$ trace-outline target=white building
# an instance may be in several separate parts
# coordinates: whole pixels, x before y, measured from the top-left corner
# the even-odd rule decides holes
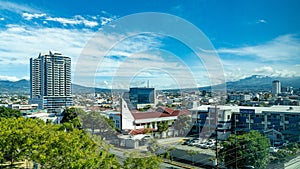
[[[174,110],[169,108],[161,107],[160,107],[156,109],[151,109],[145,112],[140,112],[136,110],[129,110],[127,102],[123,99],[122,98],[121,105],[121,129],[124,130],[133,130],[137,129],[148,128],[157,129],[160,122],[167,122],[169,126],[172,126],[173,124],[176,120],[179,115],[185,114],[190,116],[192,114],[187,110]]]
[[[275,79],[272,83],[272,95],[275,96],[276,96],[281,93],[281,85],[280,81],[276,80]]]
[[[49,53],[40,53],[38,57],[30,59],[30,103],[34,103],[38,104],[40,109],[48,109],[49,112],[57,112],[58,110],[72,105],[71,84],[71,58],[64,56],[60,53],[52,53],[50,50]]]

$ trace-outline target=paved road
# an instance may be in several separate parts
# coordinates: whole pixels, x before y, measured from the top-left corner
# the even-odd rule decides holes
[[[300,169],[300,156],[298,156],[298,157],[292,160],[285,164],[285,169]]]

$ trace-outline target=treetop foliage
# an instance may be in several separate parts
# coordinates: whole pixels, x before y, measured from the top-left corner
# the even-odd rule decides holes
[[[6,118],[11,117],[21,117],[22,115],[20,111],[21,110],[17,110],[9,108],[4,107],[0,107],[0,117]]]
[[[249,131],[251,132],[245,134],[239,135],[236,136],[236,145],[235,143],[235,139],[234,135],[232,135],[221,145],[224,147],[220,152],[220,156],[228,168],[232,167],[235,168],[236,162],[237,161],[238,168],[241,168],[248,165],[254,166],[256,168],[265,168],[268,163],[269,149],[270,146],[269,139],[264,136],[258,132],[256,131]]]
[[[101,140],[90,139],[92,138],[82,130],[79,130],[75,128],[67,132],[65,126],[59,125],[47,124],[40,120],[35,119],[17,118],[0,118],[0,158],[1,164],[9,162],[11,166],[16,162],[25,160],[26,159],[36,162],[43,168],[118,168],[119,164],[116,159],[116,157],[108,153],[108,146]]]

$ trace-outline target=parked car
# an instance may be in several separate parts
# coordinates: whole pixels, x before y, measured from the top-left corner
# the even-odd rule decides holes
[[[211,147],[211,149],[216,150],[216,145],[214,143]],[[219,143],[218,145],[218,149],[223,149],[223,148]]]
[[[202,142],[198,144],[198,147],[202,148],[205,144],[206,146],[206,142]]]
[[[276,147],[270,147],[269,150],[270,153],[274,153],[278,152],[278,148]]]
[[[212,142],[208,142],[202,146],[202,148],[207,149],[213,147],[214,144]]]
[[[215,144],[217,142],[213,139],[209,139],[208,142],[208,143],[212,143]]]
[[[189,146],[198,146],[199,145],[199,141],[193,141],[189,143]]]
[[[193,141],[190,139],[185,139],[182,144],[183,145],[188,145]]]
[[[200,139],[199,138],[195,138],[193,139],[192,139],[190,143],[187,145],[192,146],[196,146],[200,143]]]

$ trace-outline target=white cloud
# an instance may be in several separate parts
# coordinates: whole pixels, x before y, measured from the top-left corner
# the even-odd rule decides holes
[[[296,73],[300,71],[300,68],[295,65],[289,65],[283,64],[280,62],[273,63],[268,64],[251,60],[234,60],[236,61],[230,60],[222,60],[223,66],[224,64],[224,69],[226,80],[227,81],[234,81],[248,77],[254,75],[259,75],[273,77],[295,77],[300,75]]]
[[[300,57],[300,40],[295,35],[289,34],[287,35],[283,35],[265,43],[253,46],[249,46],[237,48],[223,48],[216,50],[221,54],[231,54],[241,56],[254,56],[263,61],[279,61],[294,60],[298,61]]]
[[[2,17],[1,16],[0,21],[4,21],[6,19]]]
[[[1,1],[0,5],[0,9],[7,10],[17,13],[21,14],[25,12],[34,13],[40,13],[40,11],[36,9],[23,4],[24,5],[17,4],[12,2],[6,1]]]
[[[113,19],[114,18],[103,17],[99,18],[101,19],[101,25],[103,26],[112,21]]]
[[[46,16],[46,14],[44,13],[39,14],[39,13],[34,14],[26,13],[26,12],[22,14],[22,17],[26,20],[30,20],[34,18],[38,18]]]
[[[72,58],[72,70],[73,74],[77,63],[77,60],[86,44],[95,34],[95,32],[86,29],[82,30],[74,29],[52,28],[30,28],[12,24],[5,27],[7,28],[0,32],[0,67],[2,67],[4,71],[0,71],[0,75],[5,73],[5,70],[15,70],[13,74],[16,78],[10,77],[9,80],[19,80],[21,77],[29,75],[29,59],[32,57],[37,57],[40,52],[47,52],[51,50],[61,51],[63,54]],[[111,72],[111,68],[117,68],[116,66],[121,63],[121,60],[111,58],[111,56],[118,56],[129,57],[133,53],[140,51],[140,50],[145,51],[156,45],[160,45],[159,41],[154,38],[156,37],[143,37],[141,36],[126,40],[115,47],[108,55],[109,56],[103,64],[107,64],[101,68]],[[118,35],[104,35],[99,33],[97,38],[95,51],[92,52],[92,57],[95,59],[90,61],[93,63],[86,62],[88,68],[97,69],[97,65],[100,61],[101,58],[108,52],[101,49],[108,49],[113,46],[112,42],[118,40],[120,36]],[[140,64],[139,59],[147,59],[144,63],[152,64],[156,61],[160,62],[159,58],[154,56],[151,59],[150,55],[145,54],[140,58],[136,56],[132,56],[132,62],[131,67],[135,64]],[[94,75],[84,73],[89,71],[87,69],[80,73],[84,76],[92,76]],[[99,48],[99,46],[104,47],[106,48]],[[95,67],[91,66],[95,64]],[[8,77],[2,77],[8,79]]]
[[[254,71],[255,73],[262,74],[272,74],[274,71],[272,67],[270,66],[262,66],[264,67],[255,68]]]
[[[263,23],[263,24],[267,23],[267,21],[263,19],[258,20],[256,23]]]
[[[89,38],[95,33],[87,30],[78,30],[55,28],[40,28],[36,29],[32,28],[27,28],[17,25],[8,25],[6,30],[0,31],[0,52],[1,60],[0,65],[9,65],[17,67],[21,65],[25,65],[29,64],[29,58],[37,56],[39,52],[42,52],[52,50],[57,50],[62,51],[63,54],[70,56],[75,60],[79,56],[82,49]]]
[[[67,24],[74,25],[81,24],[82,22],[83,21],[71,19],[59,17],[48,17],[44,20],[51,21],[53,21],[58,22],[65,25]]]
[[[15,77],[17,76],[4,76],[0,75],[0,80],[4,80],[13,81],[17,81],[22,79]]]
[[[85,26],[89,27],[93,27],[98,26],[98,23],[94,21],[84,20],[82,21]]]
[[[293,77],[297,76],[297,73],[294,71],[290,69],[283,69],[279,68],[275,69],[273,67],[269,66],[262,66],[264,67],[255,68],[253,72],[258,75],[264,75],[272,77]]]
[[[44,20],[49,21],[51,21],[58,22],[64,25],[78,25],[82,24],[88,27],[93,27],[98,26],[98,22],[94,21],[92,21],[88,20],[83,17],[79,15],[74,16],[76,17],[70,19],[70,18],[54,17],[48,17]]]

